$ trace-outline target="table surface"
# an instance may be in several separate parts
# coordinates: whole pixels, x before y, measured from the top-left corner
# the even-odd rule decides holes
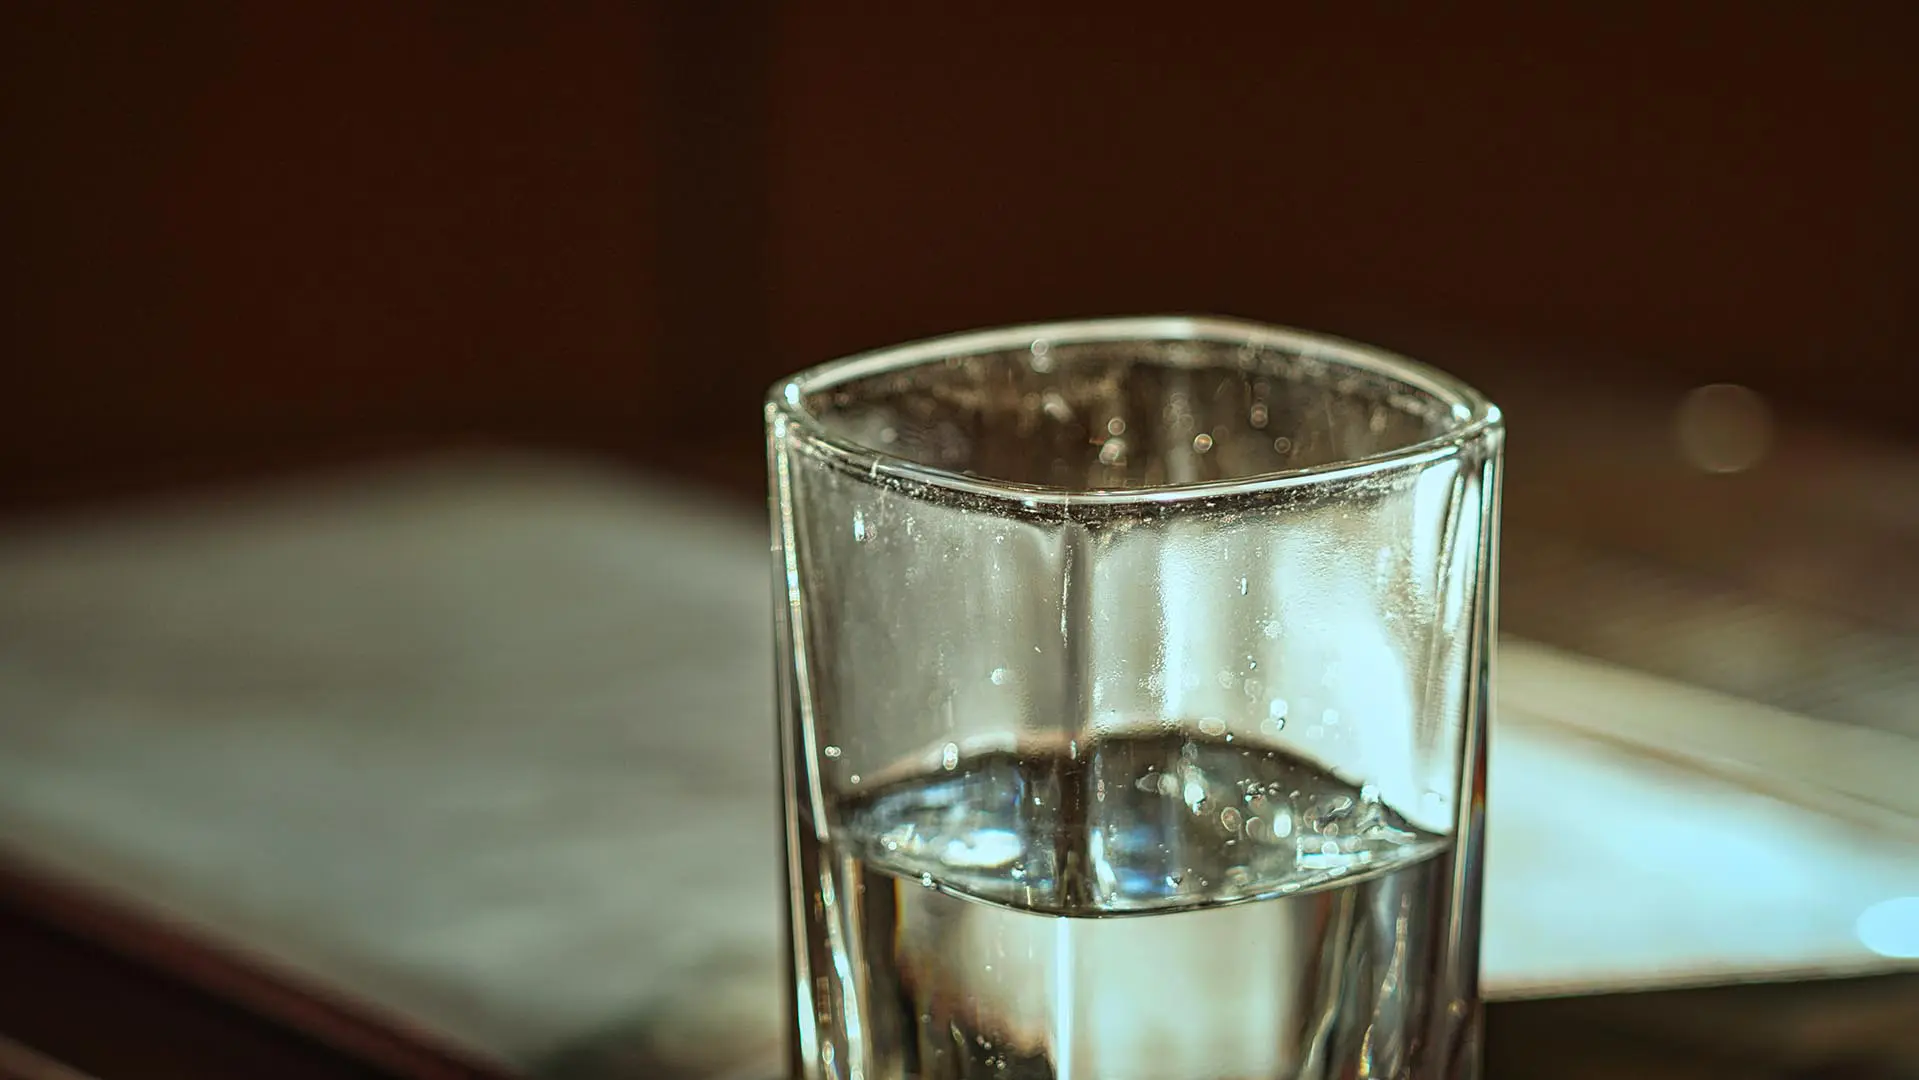
[[[0,848],[12,861],[219,949],[268,982],[308,988],[353,1016],[387,1019],[448,1060],[528,1075],[611,1076],[636,1056],[692,1077],[752,1073],[772,1060],[778,1040],[779,939],[768,679],[740,677],[770,656],[763,528],[753,512],[577,462],[497,456],[452,458],[219,499],[180,502],[15,530],[0,551]],[[1919,775],[1919,746],[1902,724],[1897,684],[1823,718],[1775,707],[1798,691],[1776,679],[1755,702],[1513,638],[1505,644],[1494,758],[1485,968],[1491,993],[1512,997],[1901,969],[1860,944],[1854,920],[1875,901],[1919,894],[1919,803],[1898,778]],[[1895,975],[1857,993],[1911,1003],[1911,983]],[[1550,1010],[1511,1035],[1550,1028]],[[1897,621],[1871,628],[1896,641]]]

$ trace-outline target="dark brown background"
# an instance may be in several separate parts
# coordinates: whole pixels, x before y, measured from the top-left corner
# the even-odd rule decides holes
[[[477,438],[594,449],[751,487],[759,389],[783,369],[891,340],[1013,319],[1162,310],[1226,311],[1376,339],[1459,369],[1493,389],[1542,374],[1671,386],[1732,379],[1843,423],[1911,431],[1919,328],[1919,65],[1919,4],[1728,3],[1487,6],[1409,14],[1395,6],[1075,4],[912,10],[821,0],[813,3],[9,4],[0,14],[5,397],[0,495],[14,509],[391,449]]]
[[[755,0],[83,3],[20,0],[0,5],[0,512],[16,513],[475,439],[588,450],[753,492],[759,485],[758,396],[782,370],[907,337],[1018,319],[1188,309],[1271,319],[1383,342],[1456,369],[1508,400],[1557,400],[1561,420],[1588,400],[1665,402],[1702,381],[1746,382],[1790,416],[1915,437],[1919,330],[1919,3],[1760,0],[1456,6],[1101,3],[949,6]],[[1515,409],[1510,537],[1503,590],[1509,622],[1545,640],[1783,706],[1875,718],[1846,703],[1909,669],[1909,542],[1884,524],[1883,483],[1816,492],[1833,474],[1816,438],[1782,438],[1779,469],[1704,480],[1643,447],[1664,425],[1563,424]],[[191,985],[191,964],[90,931],[65,900],[56,913],[0,911],[0,971],[8,1030],[107,1075],[462,1075],[376,1023],[268,1024],[272,998]],[[1836,1059],[1835,1076],[1874,1077],[1871,1053],[1908,1043],[1911,979],[1494,1006],[1493,1073],[1604,1075],[1760,1074]],[[1729,635],[1675,581],[1716,602],[1726,581],[1774,598],[1776,621]],[[1848,637],[1796,617],[1794,604],[1852,618]],[[357,1060],[341,1057],[342,1029],[363,1035]]]

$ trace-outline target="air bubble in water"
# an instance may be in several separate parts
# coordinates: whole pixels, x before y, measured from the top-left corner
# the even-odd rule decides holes
[[[1194,813],[1198,813],[1206,803],[1208,793],[1206,787],[1196,779],[1188,779],[1184,787],[1184,800],[1188,806]]]
[[[841,757],[843,752],[841,747],[837,745],[828,745],[823,748],[822,752],[824,756],[830,759],[837,759]]]
[[[959,761],[959,752],[956,743],[948,742],[943,746],[941,760],[942,768],[948,771],[955,769]]]
[[[991,673],[989,677],[993,685],[1004,685],[1008,677],[1008,669],[1004,667],[997,667]]]
[[[1111,466],[1124,464],[1126,460],[1126,446],[1124,440],[1116,437],[1109,439],[1102,444],[1098,453],[1098,459],[1101,464]]]
[[[1214,439],[1210,434],[1202,432],[1193,437],[1192,446],[1195,453],[1203,455],[1210,451],[1214,444]]]
[[[1224,734],[1227,729],[1226,721],[1216,717],[1207,717],[1199,720],[1196,725],[1201,733],[1209,736],[1216,737]]]
[[[866,538],[867,532],[862,510],[855,510],[852,521],[852,528],[853,536],[856,542],[863,542]]]

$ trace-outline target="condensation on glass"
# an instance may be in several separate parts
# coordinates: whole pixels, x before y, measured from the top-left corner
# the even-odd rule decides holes
[[[1450,376],[1374,349],[1300,332],[1211,318],[1148,318],[1028,326],[939,339],[830,363],[775,386],[767,406],[780,645],[779,678],[795,1003],[794,1071],[806,1077],[1463,1077],[1475,1071],[1480,844],[1502,428],[1497,408]]]

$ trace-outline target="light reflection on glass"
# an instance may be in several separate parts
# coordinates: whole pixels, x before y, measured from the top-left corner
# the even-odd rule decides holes
[[[1871,951],[1885,957],[1903,959],[1919,959],[1919,895],[1886,900],[1867,908],[1858,918],[1855,927],[1859,940]]]
[[[1713,384],[1695,388],[1682,399],[1675,422],[1678,447],[1688,463],[1706,472],[1733,473],[1753,468],[1765,457],[1772,443],[1772,421],[1770,407],[1761,395],[1746,387],[1733,384]]]

